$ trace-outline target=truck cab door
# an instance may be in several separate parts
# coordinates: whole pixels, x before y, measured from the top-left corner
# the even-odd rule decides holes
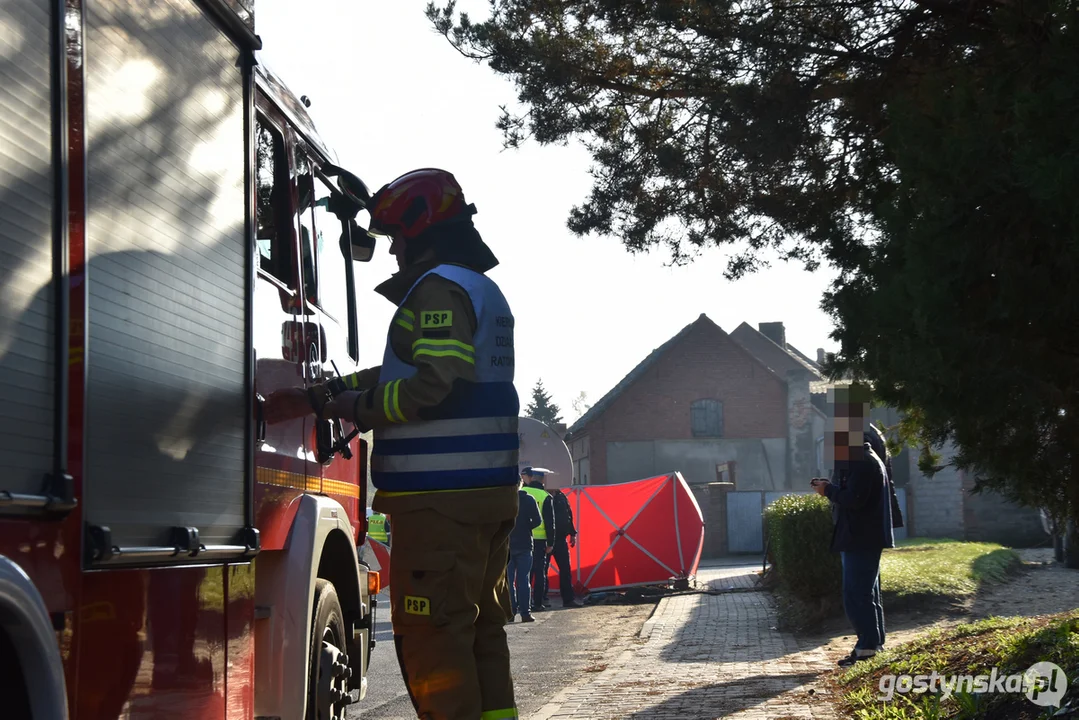
[[[311,316],[317,318],[320,334],[319,363],[310,365],[316,382],[324,382],[337,377],[346,377],[361,369],[358,364],[357,304],[354,279],[356,267],[352,259],[351,245],[342,238],[342,222],[328,208],[333,189],[325,177],[319,175],[316,156],[297,144],[297,166],[301,174],[310,171],[311,213],[303,222],[309,223],[301,233],[301,250],[304,260],[306,302]],[[315,431],[315,454],[321,476],[321,492],[339,501],[346,509],[359,539],[363,524],[366,495],[366,446],[357,436],[343,446],[343,439],[355,429],[353,425],[336,421],[318,421]]]
[[[262,400],[277,390],[306,387],[310,341],[318,337],[317,318],[306,317],[301,288],[302,277],[300,270],[286,125],[273,107],[259,93],[256,118],[256,199],[257,276],[254,297],[254,340],[256,356],[256,414],[261,408]],[[279,549],[284,546],[295,500],[306,491],[312,467],[308,437],[313,416],[269,425],[257,414],[255,511],[263,549]]]

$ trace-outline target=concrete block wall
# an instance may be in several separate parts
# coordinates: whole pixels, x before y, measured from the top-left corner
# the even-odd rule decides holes
[[[910,517],[908,528],[911,537],[947,537],[971,541],[994,542],[1015,547],[1034,547],[1046,545],[1048,539],[1041,527],[1040,517],[1035,509],[1017,506],[995,492],[973,493],[974,475],[952,468],[944,469],[932,478],[925,477],[917,467],[917,452],[907,452],[910,473],[908,506]],[[954,454],[954,446],[949,442],[941,450],[942,459],[948,461]]]
[[[784,490],[793,487],[786,473],[786,458],[787,442],[785,438],[760,439],[673,440],[618,442],[608,442],[606,449],[606,482],[611,483],[625,482],[674,471],[680,472],[690,485],[717,482],[716,466],[733,462],[735,469],[735,481],[739,490]],[[803,485],[808,479],[802,478]]]
[[[907,453],[909,464],[911,462],[908,504],[909,517],[907,523],[909,535],[916,537],[942,537],[964,539],[963,481],[959,472],[953,468],[947,468],[928,478],[918,470],[916,453]],[[946,458],[953,454],[954,448],[949,444],[942,449],[942,456]]]
[[[976,479],[969,473],[962,473],[964,496],[964,516],[965,538],[972,541],[995,542],[1014,547],[1034,547],[1047,545],[1049,538],[1042,526],[1039,512],[1032,508],[1015,506],[998,493],[992,492],[972,493]]]

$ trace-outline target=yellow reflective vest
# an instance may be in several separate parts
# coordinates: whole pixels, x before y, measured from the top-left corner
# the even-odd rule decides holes
[[[541,517],[543,517],[543,507],[544,501],[550,497],[546,490],[531,487],[526,485],[522,489],[528,493],[535,499],[540,511]],[[546,523],[542,521],[537,527],[532,529],[532,535],[534,540],[547,540]]]
[[[381,513],[375,512],[368,519],[368,536],[372,539],[377,540],[384,543],[388,542],[388,535],[386,531],[386,517]]]

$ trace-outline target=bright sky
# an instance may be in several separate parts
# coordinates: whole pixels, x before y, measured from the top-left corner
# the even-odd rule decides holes
[[[310,96],[310,113],[325,142],[337,152],[342,165],[361,177],[373,191],[404,172],[421,167],[438,167],[452,171],[477,209],[476,226],[502,263],[490,273],[506,295],[515,316],[516,381],[523,409],[540,377],[569,423],[576,418],[570,403],[583,390],[594,403],[657,346],[704,313],[729,333],[742,322],[784,321],[788,342],[813,358],[818,346],[834,352],[838,345],[827,337],[833,326],[818,304],[834,272],[805,273],[800,266],[781,264],[732,284],[721,278],[726,261],[720,250],[709,250],[688,268],[665,268],[666,250],[632,257],[614,237],[577,238],[565,227],[569,209],[586,198],[591,185],[588,154],[578,145],[555,147],[531,143],[519,151],[503,150],[496,125],[500,105],[515,106],[516,94],[509,80],[460,56],[424,17],[425,0],[257,0],[256,30],[265,43],[260,59],[281,76],[295,94]],[[384,244],[373,261],[358,268],[362,365],[379,364],[393,306],[370,290],[397,269]],[[483,0],[461,0],[457,7],[485,19],[489,4]]]

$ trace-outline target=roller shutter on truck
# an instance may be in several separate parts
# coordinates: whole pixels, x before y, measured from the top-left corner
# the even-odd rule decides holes
[[[85,519],[88,525],[110,529],[112,545],[124,550],[169,547],[175,527],[195,527],[202,545],[234,545],[245,522],[245,426],[251,409],[245,395],[245,197],[244,82],[240,50],[201,8],[189,0],[86,0],[85,69],[86,75],[88,319],[86,420]]]
[[[0,211],[0,443],[0,491],[25,494],[40,494],[45,475],[53,470],[54,444],[54,385],[53,366],[55,309],[53,275],[53,205],[50,4],[29,0],[0,3]]]

